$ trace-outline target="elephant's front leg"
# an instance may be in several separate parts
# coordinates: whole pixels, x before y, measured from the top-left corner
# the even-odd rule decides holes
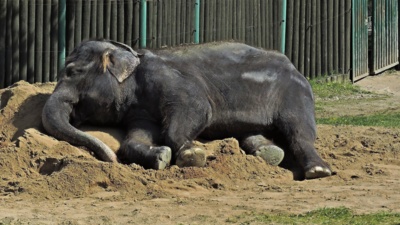
[[[170,110],[171,114],[165,122],[165,143],[172,148],[173,154],[173,160],[178,167],[188,167],[192,166],[197,167],[203,167],[206,163],[206,154],[204,149],[193,146],[193,141],[205,128],[208,122],[207,115],[207,107],[202,108],[197,110],[193,107],[187,107]]]
[[[130,164],[131,163],[135,163],[140,165],[147,169],[154,169],[159,170],[163,169],[169,165],[171,160],[172,154],[171,148],[166,146],[159,146],[162,140],[161,133],[161,128],[153,122],[146,120],[139,121],[135,121],[129,128],[128,134],[121,147],[118,153],[118,155],[122,162]]]

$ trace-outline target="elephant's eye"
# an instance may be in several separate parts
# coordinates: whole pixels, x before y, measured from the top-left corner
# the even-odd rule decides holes
[[[84,71],[84,70],[80,68],[67,67],[66,74],[67,77],[77,76],[85,72]]]

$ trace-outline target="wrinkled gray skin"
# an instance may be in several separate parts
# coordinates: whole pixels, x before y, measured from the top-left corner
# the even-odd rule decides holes
[[[260,146],[276,145],[285,150],[285,158],[280,165],[293,170],[298,179],[307,178],[317,178],[331,175],[330,167],[319,157],[313,145],[316,137],[313,95],[310,85],[285,56],[277,52],[260,50],[240,43],[217,43],[160,50],[139,50],[139,54],[126,45],[111,41],[86,41],[77,46],[67,59],[65,68],[59,73],[59,81],[43,110],[42,121],[47,132],[57,138],[79,146],[84,146],[91,150],[102,160],[111,162],[138,163],[146,168],[163,169],[172,162],[180,166],[205,166],[204,150],[192,147],[192,141],[196,138],[217,139],[229,137],[236,137],[246,152],[250,154],[260,154]],[[116,125],[126,128],[127,136],[122,144],[118,157],[101,141],[75,128],[82,123],[101,125]]]

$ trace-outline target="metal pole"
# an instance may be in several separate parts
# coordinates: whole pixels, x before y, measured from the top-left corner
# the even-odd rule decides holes
[[[282,3],[282,12],[281,29],[281,51],[284,55],[285,53],[286,35],[286,21],[287,15],[286,17],[287,7],[287,0],[283,0]]]
[[[146,48],[146,42],[147,24],[147,0],[141,0],[141,18],[140,35],[140,48]]]
[[[200,31],[200,0],[196,0],[195,3],[195,22],[194,26],[195,30],[194,37],[194,43],[197,44],[199,43]]]
[[[60,69],[64,67],[66,54],[66,0],[59,0],[59,48],[59,67]]]

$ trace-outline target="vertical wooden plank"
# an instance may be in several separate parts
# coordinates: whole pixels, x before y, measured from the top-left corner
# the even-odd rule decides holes
[[[117,3],[117,41],[121,42],[125,42],[124,41],[125,34],[124,36],[125,29],[124,31],[125,25],[125,21],[124,19],[126,14],[125,13],[124,1],[119,1],[115,2]]]
[[[264,25],[261,21],[261,5],[259,0],[257,0],[256,3],[256,9],[255,7],[256,13],[256,17],[255,21],[257,33],[256,33],[257,35],[256,46],[260,47],[264,46],[262,44],[261,35],[262,29]]]
[[[339,0],[333,0],[333,25],[333,68],[333,72],[337,74],[340,73],[339,68],[339,43],[339,24],[340,26],[339,19],[341,13],[343,13],[339,11]]]
[[[293,64],[297,67],[295,68],[299,68],[299,51],[300,41],[299,37],[300,33],[299,31],[300,25],[300,12],[301,8],[300,5],[301,1],[299,0],[294,0],[295,3],[294,8],[294,14],[293,33],[293,58],[292,56]]]
[[[96,37],[100,38],[104,38],[104,7],[105,3],[104,0],[99,0],[97,4],[96,14],[97,12],[96,19]],[[130,0],[129,2],[133,4]],[[132,14],[133,16],[133,11]]]
[[[386,6],[387,10],[386,14],[387,16],[386,28],[387,34],[388,34],[386,38],[387,40],[387,61],[388,65],[394,63],[391,57],[392,56],[393,48],[393,42],[395,41],[392,37],[393,31],[394,33],[393,26],[394,26],[393,21],[393,16],[391,12],[393,6],[392,4],[392,0],[386,0]]]
[[[250,44],[253,46],[254,46],[258,45],[256,43],[257,34],[256,33],[257,26],[256,21],[256,1],[258,0],[253,0],[249,3],[251,4],[249,19],[250,19],[251,37],[250,35],[251,40]]]
[[[241,0],[235,0],[234,17],[235,15],[234,26],[236,27],[235,30],[235,40],[240,41],[241,41],[241,28],[242,30],[241,21]]]
[[[155,15],[154,4],[155,2],[152,1],[147,3],[147,8],[148,14],[147,12],[148,19],[147,34],[148,35],[146,35],[148,39],[146,44],[148,48],[156,48],[156,42],[154,38],[156,35],[156,33],[154,31],[154,21],[157,19],[157,15]]]
[[[176,0],[176,7],[175,5],[176,10],[176,14],[175,19],[176,17],[175,24],[176,22],[175,29],[176,32],[175,37],[175,41],[177,44],[181,44],[181,32],[182,34],[181,25],[181,19],[182,15],[181,0]]]
[[[166,0],[164,0],[159,2],[160,5],[158,10],[161,10],[162,12],[163,13],[159,15],[162,17],[162,21],[160,29],[160,33],[158,33],[158,38],[160,38],[160,47],[161,47],[166,45],[166,39],[167,29],[166,25],[167,21],[167,13],[165,9]],[[183,18],[181,13],[181,15],[181,21]],[[181,8],[183,3],[181,1]]]
[[[7,29],[6,29],[7,9],[7,0],[2,0],[4,1],[0,1],[0,26],[3,30],[0,34],[0,87],[1,89],[6,87],[5,82],[5,78],[6,74],[5,70],[6,58],[6,47],[7,49],[6,42],[6,35]]]
[[[35,28],[36,26],[35,35],[36,35],[35,40],[35,44],[36,48],[35,51],[35,82],[43,82],[43,63],[43,12],[43,0],[39,1],[37,1],[36,8],[36,23]]]
[[[129,2],[125,2],[126,11],[125,20],[126,18],[125,29],[124,27],[125,33],[125,40],[124,42],[128,45],[133,47],[133,17],[134,13],[133,8],[133,1],[127,1]]]
[[[98,1],[89,1],[90,9],[90,31],[89,36],[90,38],[94,38],[97,37],[97,23],[99,23],[99,21],[97,19],[97,13]]]
[[[375,55],[374,59],[374,63],[372,71],[376,71],[379,66],[381,57],[381,51],[382,46],[379,45],[383,42],[381,42],[381,36],[382,32],[381,27],[381,12],[381,7],[380,9],[381,3],[379,0],[375,0],[376,4],[374,24],[375,34],[375,38],[374,42],[376,51],[374,55]]]
[[[321,6],[322,6],[321,10],[322,10],[321,32],[322,43],[321,50],[322,54],[322,58],[321,62],[322,64],[321,69],[322,75],[328,75],[328,4],[328,0],[326,1],[322,1]]]
[[[20,71],[20,75],[19,79],[27,81],[27,60],[28,62],[27,53],[28,44],[27,46],[28,25],[28,1],[26,0],[21,0],[20,3],[20,29],[19,33],[20,37],[19,36],[20,41],[19,44],[20,44],[19,48],[20,54],[20,59],[19,63]],[[4,75],[0,73],[0,77]]]
[[[285,53],[287,57],[291,60],[292,60],[293,54],[292,56],[293,38],[293,24],[294,6],[294,1],[296,0],[288,0],[287,3],[287,11],[286,36],[286,42]]]
[[[280,1],[275,1],[274,6],[275,4],[275,8],[274,13],[275,11],[274,23],[278,24],[277,29],[274,29],[273,32],[274,36],[276,39],[274,47],[274,50],[281,51],[282,51],[281,44],[281,43],[283,40],[282,36],[282,32],[281,29],[287,24],[283,24],[282,21],[282,13],[283,1],[279,0]]]
[[[376,70],[381,66],[381,62],[383,57],[383,37],[384,39],[383,30],[383,23],[384,19],[382,16],[382,11],[383,9],[382,4],[382,0],[381,1],[377,1],[379,6],[378,10],[377,11],[378,17],[377,15],[378,21],[377,20],[378,30],[378,40],[377,38],[378,56],[376,62],[376,66],[375,70]]]
[[[162,2],[157,1],[156,3],[155,1],[155,6],[153,7],[157,8],[157,21],[155,21],[156,25],[156,30],[154,36],[155,34],[155,41],[154,39],[155,44],[154,45],[158,48],[160,48],[162,44],[161,42],[163,23],[163,17]],[[177,14],[177,18],[179,16],[180,18],[180,15]],[[181,0],[176,0],[179,1]]]
[[[271,30],[278,29],[279,23],[278,25],[274,19],[274,14],[275,10],[274,5],[274,0],[269,0],[269,14],[268,12],[269,16],[268,20],[269,22],[269,29]],[[270,39],[269,45],[269,49],[274,49],[275,37],[273,32],[270,32],[269,37],[270,35],[269,41]]]
[[[5,78],[5,86],[8,86],[12,84],[12,77],[13,73],[12,68],[13,51],[12,46],[13,42],[12,37],[13,39],[12,32],[13,9],[13,5],[12,1],[8,1],[7,3],[7,7],[6,11],[7,11],[6,17],[7,15],[6,22],[6,47],[5,68],[5,74],[4,72]]]
[[[250,8],[249,4],[245,4],[244,13],[243,15],[245,23],[244,41],[246,43],[250,43],[249,40],[249,36],[251,35],[250,32],[251,32],[250,29],[249,15],[252,15],[249,13],[250,11],[249,7]]]
[[[75,23],[76,15],[75,17],[76,9],[75,11],[76,2],[68,0],[66,2],[66,54],[70,53],[74,47],[75,43]]]
[[[248,4],[245,3],[247,3],[246,1],[248,0],[241,0],[242,8],[242,28],[243,26],[242,33],[242,41],[246,43],[248,30],[247,23],[248,23],[247,18]]]
[[[212,12],[213,17],[212,24],[212,39],[210,40],[214,41],[218,40],[218,14],[217,1],[219,0],[211,0],[212,2]]]
[[[203,33],[204,39],[203,37],[203,42],[205,42],[205,43],[210,41],[210,34],[211,30],[210,28],[211,22],[210,24],[212,13],[210,7],[210,0],[201,0],[202,4],[204,4],[204,13],[203,11],[201,15],[204,17],[204,28]]]
[[[59,15],[59,1],[57,0],[52,0],[51,11],[51,47],[50,49],[51,53],[50,57],[51,61],[50,68],[50,81],[56,81],[57,79],[58,65],[58,58],[59,56],[58,51],[58,47],[59,41],[58,43],[59,33],[59,19],[58,21]]]
[[[236,23],[238,27],[237,32],[237,40],[241,41],[242,43],[243,37],[242,35],[244,31],[243,22],[243,13],[242,0],[237,0],[236,8],[236,12],[237,16]]]
[[[306,1],[308,0],[299,0],[301,5],[300,6],[300,15],[299,42],[299,54],[298,69],[303,75],[305,72],[305,64],[304,66],[305,58],[305,54],[306,56],[305,49],[305,45],[306,39],[305,41],[306,25]]]
[[[338,61],[338,67],[339,73],[344,74],[346,73],[345,66],[345,20],[345,12],[346,14],[345,7],[345,0],[340,0],[339,3],[339,10],[340,14],[339,19],[339,37],[338,44],[339,48]]]
[[[104,35],[105,39],[110,39],[111,37],[111,23],[112,17],[111,13],[112,9],[112,4],[111,0],[103,0],[105,1],[104,8]],[[139,19],[139,13],[138,11],[137,16]],[[140,3],[136,3],[139,5],[140,5]],[[139,40],[139,35],[138,38]]]
[[[221,12],[222,21],[221,34],[222,40],[227,40],[227,19],[228,21],[227,14],[227,1],[229,0],[223,0],[221,1],[222,5]]]
[[[175,4],[173,0],[168,0],[166,6],[166,11],[165,9],[166,15],[166,25],[167,29],[166,40],[166,45],[168,46],[172,46],[172,37],[176,35],[172,29],[173,19],[174,18],[172,14],[172,5]],[[188,10],[190,13],[192,4],[190,0],[187,4]],[[191,42],[193,39],[193,37],[190,32],[187,40]],[[188,26],[190,26],[193,20],[186,19],[188,20]],[[194,9],[194,5],[193,3],[193,7]]]
[[[75,17],[75,45],[77,45],[81,42],[82,38],[82,13],[83,7],[82,0],[76,0],[75,4],[76,4],[75,12],[76,10]]]
[[[192,16],[192,7],[191,0],[186,0],[185,2],[186,10],[186,14],[184,18],[186,27],[185,30],[186,30],[185,35],[186,33],[185,42],[183,43],[191,43],[193,39],[192,36],[193,29],[192,28],[192,21],[194,20],[191,20]]]
[[[20,23],[19,25],[20,17],[19,10],[20,6],[19,4],[19,0],[14,0],[12,4],[13,4],[12,11],[13,16],[12,25],[12,52],[13,50],[12,57],[12,83],[18,82],[19,78],[19,72],[20,74],[19,65],[19,60],[20,56],[19,51],[19,41],[20,43],[19,37]]]
[[[327,48],[328,54],[328,59],[327,57],[328,63],[328,67],[327,71],[330,76],[334,72],[333,69],[333,39],[334,35],[333,30],[334,19],[333,16],[334,8],[334,4],[333,4],[335,0],[328,0],[328,34],[327,32],[328,38],[328,46],[327,44],[328,50]]]
[[[264,0],[259,0],[258,2],[259,8],[258,10],[259,14],[258,18],[259,28],[259,38],[258,36],[259,42],[259,47],[266,48],[265,41],[266,43],[265,33],[266,35],[266,26],[265,21],[266,9],[265,5],[266,1]]]
[[[231,0],[227,0],[226,3],[226,10],[225,8],[226,14],[226,36],[225,40],[232,40],[232,15]]]
[[[248,0],[248,3],[246,9],[246,29],[247,27],[246,36],[246,43],[252,45],[254,45],[253,41],[254,35],[253,30],[254,32],[254,29],[253,24],[254,26],[253,19],[253,7],[254,3],[253,0]]]
[[[43,78],[42,82],[48,82],[50,79],[50,54],[51,34],[51,0],[44,0],[43,5],[44,3],[44,17],[42,25],[43,27],[43,61],[41,62],[43,65],[43,75],[42,73]]]
[[[185,19],[187,15],[186,8],[185,0],[182,0],[181,3],[181,33],[182,33],[181,36],[181,43],[186,43],[186,31],[187,33],[186,26],[186,21]]]
[[[133,47],[135,48],[139,48],[140,26],[140,3],[139,1],[135,1],[134,4],[134,33],[133,31],[134,39],[134,43]]]
[[[175,38],[179,35],[176,33],[177,27],[176,19],[177,7],[176,8],[177,2],[175,1],[173,1],[169,4],[171,4],[170,9],[170,21],[171,19],[170,27],[171,25],[170,38],[171,46],[175,46],[180,44],[177,40],[177,38]],[[201,37],[202,33],[199,31],[196,32],[200,32],[200,37],[199,35],[200,40],[202,39]],[[201,27],[204,22],[200,22],[200,27]]]
[[[317,3],[316,10],[316,16],[317,22],[316,20],[317,25],[316,30],[316,77],[321,77],[322,75],[322,67],[321,63],[322,57],[322,29],[321,31],[322,25],[322,16],[321,12],[322,8],[321,1],[317,0],[316,5]]]
[[[318,0],[312,0],[310,5],[309,6],[311,9],[311,25],[310,29],[311,39],[311,46],[310,44],[311,49],[310,64],[310,73],[309,75],[311,79],[314,79],[316,76],[316,49],[317,41],[316,37],[317,29],[316,29],[318,25],[317,24],[317,15],[316,11],[317,9],[317,5],[316,1],[320,1]]]
[[[170,46],[175,46],[181,44],[181,43],[177,37],[178,36],[180,36],[176,33],[177,27],[177,22],[175,14],[178,10],[176,6],[176,1],[172,0],[169,1],[169,2],[167,18],[167,27],[168,25],[167,33],[168,39],[167,39],[169,47]],[[186,35],[185,39],[190,42],[192,43],[194,40],[194,11],[195,3],[192,1],[188,1],[186,4],[186,8],[188,15],[184,18],[186,22],[187,29],[190,29],[189,34],[186,34]],[[193,16],[193,19],[187,17],[189,16]]]
[[[312,13],[311,0],[307,0],[306,3],[305,10],[306,14],[305,31],[305,48],[304,46],[305,51],[305,55],[303,63],[304,63],[304,71],[303,75],[310,78],[311,77],[310,68],[311,51],[312,45],[311,40],[312,30],[311,23]]]
[[[80,40],[85,40],[89,39],[90,35],[90,28],[91,26],[90,15],[91,10],[90,5],[90,1],[84,0],[83,0],[82,19],[82,39]],[[94,20],[93,22],[95,22]]]
[[[393,21],[394,22],[393,29],[396,31],[393,33],[393,37],[395,41],[393,41],[394,45],[393,50],[393,60],[399,63],[399,40],[400,42],[399,33],[399,4],[397,0],[393,0],[393,3],[392,12],[394,16]]]
[[[159,40],[158,25],[159,27],[158,21],[161,13],[162,12],[158,11],[158,5],[161,4],[156,1],[154,1],[153,4],[154,15],[153,21],[151,27],[151,28],[153,31],[153,36],[151,36],[153,44],[154,47],[157,48],[162,47],[160,46],[162,45],[158,46],[158,38]]]
[[[200,30],[198,31],[200,35],[199,43],[204,43],[204,41],[205,35],[204,37],[205,31],[205,0],[202,1],[200,1]],[[173,15],[176,15],[176,11],[175,14]]]
[[[384,48],[383,43],[384,36],[383,34],[384,18],[382,13],[384,9],[383,7],[382,0],[377,2],[379,3],[379,6],[378,17],[379,19],[377,25],[378,23],[378,52],[379,52],[377,61],[377,65],[376,69],[381,67],[382,63],[383,53]]]
[[[110,38],[113,40],[118,40],[118,2],[116,1],[111,1],[111,20],[110,25],[111,23],[110,32]]]
[[[221,34],[222,19],[221,14],[222,7],[221,0],[216,0],[216,11],[215,15],[216,19],[216,30],[215,28],[216,36],[216,40],[219,41],[220,41],[222,37]]]
[[[345,37],[345,69],[350,72],[352,58],[351,57],[351,10],[352,4],[351,6],[351,1],[345,0],[345,7],[346,11],[345,18],[345,32],[346,36]]]

